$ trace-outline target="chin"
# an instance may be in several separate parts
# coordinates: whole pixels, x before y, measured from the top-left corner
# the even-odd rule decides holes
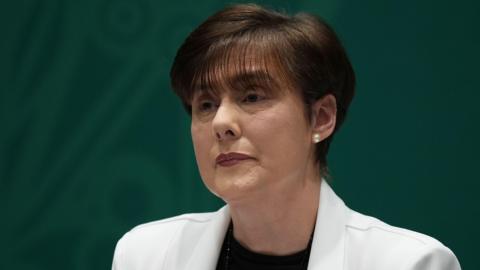
[[[242,197],[247,196],[253,192],[259,189],[261,185],[261,181],[256,177],[248,176],[243,177],[234,177],[227,179],[223,178],[215,179],[214,183],[214,187],[209,188],[212,193],[219,197],[227,202],[238,199]]]

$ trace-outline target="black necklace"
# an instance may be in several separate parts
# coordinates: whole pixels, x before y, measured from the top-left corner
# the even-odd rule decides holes
[[[230,255],[231,249],[231,243],[233,236],[233,226],[232,222],[231,222],[228,228],[226,239],[225,255],[224,260],[224,270],[229,270],[229,266],[231,254]],[[304,251],[304,253],[301,261],[299,270],[306,270],[308,265],[308,261],[310,253],[312,243],[313,239],[314,230],[313,228],[307,247]]]

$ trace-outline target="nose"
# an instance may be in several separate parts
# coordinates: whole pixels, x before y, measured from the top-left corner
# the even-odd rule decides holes
[[[213,119],[212,124],[213,132],[218,141],[225,141],[238,139],[241,135],[241,130],[239,124],[239,113],[235,105],[227,101],[222,101],[222,102],[217,109],[215,116]]]

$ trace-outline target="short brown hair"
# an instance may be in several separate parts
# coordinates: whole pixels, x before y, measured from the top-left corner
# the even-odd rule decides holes
[[[247,69],[252,69],[252,65],[263,66],[263,72],[259,72],[257,76],[239,76],[245,80],[264,80],[263,74],[273,67],[300,93],[303,99],[308,119],[311,115],[311,105],[317,100],[328,94],[334,94],[337,104],[336,126],[333,135],[317,144],[316,157],[322,176],[328,176],[327,157],[329,146],[335,133],[344,121],[350,103],[354,95],[355,79],[353,68],[341,43],[331,27],[319,17],[310,14],[300,13],[290,16],[286,14],[266,9],[254,4],[238,4],[227,7],[211,16],[191,33],[178,50],[170,73],[172,86],[175,92],[181,99],[187,111],[191,114],[191,103],[194,92],[203,89],[215,90],[219,80],[225,80],[231,72],[238,74],[247,74]]]

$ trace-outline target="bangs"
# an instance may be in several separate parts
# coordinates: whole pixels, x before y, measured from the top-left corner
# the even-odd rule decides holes
[[[273,94],[280,93],[286,89],[290,88],[290,82],[283,62],[280,55],[284,55],[279,52],[273,45],[278,43],[273,35],[258,33],[249,33],[239,37],[230,37],[210,45],[204,54],[197,59],[192,59],[191,63],[186,65],[193,71],[179,73],[186,75],[181,80],[184,85],[178,89],[183,100],[186,106],[190,106],[193,97],[199,92],[205,92],[216,96],[225,91],[243,92],[253,88],[259,88],[264,92]]]

